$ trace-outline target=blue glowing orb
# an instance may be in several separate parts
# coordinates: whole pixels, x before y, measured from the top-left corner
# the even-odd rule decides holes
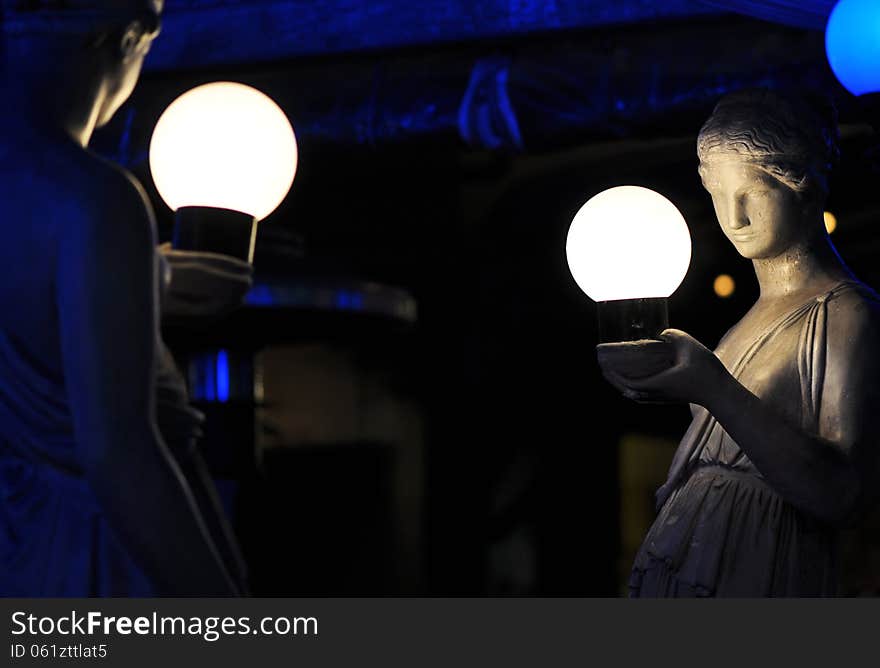
[[[841,84],[855,95],[880,92],[880,0],[840,0],[831,13],[826,30],[826,52],[831,67]]]

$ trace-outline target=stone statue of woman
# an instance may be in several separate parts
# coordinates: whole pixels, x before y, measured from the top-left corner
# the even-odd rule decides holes
[[[129,173],[89,152],[87,147],[94,129],[108,122],[135,87],[145,55],[159,30],[162,0],[0,0],[2,32],[0,74],[0,223],[5,243],[0,244],[0,455],[0,595],[9,596],[229,595],[244,590],[242,563],[202,464],[192,447],[201,417],[187,405],[185,386],[159,336],[160,278],[153,213],[141,187]],[[176,310],[193,296],[171,276],[164,305]],[[168,264],[184,266],[184,276],[198,277],[199,256],[168,253]],[[231,289],[233,301],[240,298],[250,279],[247,271],[209,287]],[[243,268],[216,256],[201,273],[201,278]],[[211,308],[224,306],[214,295]]]
[[[693,420],[674,457],[668,478],[657,494],[658,514],[637,555],[629,583],[632,597],[741,596],[822,596],[835,594],[838,580],[836,547],[840,531],[872,506],[880,493],[880,301],[877,294],[855,279],[834,248],[822,224],[829,172],[837,156],[835,118],[793,95],[764,90],[748,90],[724,97],[702,129],[698,138],[699,171],[724,233],[742,256],[751,260],[761,289],[757,302],[723,337],[714,353],[683,331],[666,330],[659,341],[599,345],[598,358],[605,377],[626,396],[637,401],[690,402]]]

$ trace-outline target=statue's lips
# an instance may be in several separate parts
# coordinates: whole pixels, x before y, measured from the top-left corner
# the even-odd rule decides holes
[[[736,241],[747,241],[751,239],[755,236],[753,233],[749,233],[741,234],[732,233],[730,236]]]

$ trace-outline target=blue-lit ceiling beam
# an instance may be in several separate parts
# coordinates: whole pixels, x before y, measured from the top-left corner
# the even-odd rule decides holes
[[[701,0],[705,4],[725,10],[771,22],[802,28],[820,31],[824,29],[831,11],[838,0]]]
[[[581,37],[512,43],[500,55],[496,49],[442,50],[405,54],[366,54],[353,58],[303,62],[294,67],[257,66],[238,69],[233,76],[266,92],[289,114],[304,152],[322,145],[373,147],[431,139],[449,148],[465,144],[476,149],[538,152],[585,142],[623,137],[693,132],[722,93],[750,86],[825,86],[834,91],[833,77],[826,63],[823,34],[767,24],[758,31],[750,20],[706,21],[697,31],[686,22],[674,22],[659,29],[650,23],[604,34],[601,40]],[[104,152],[132,169],[144,169],[151,132],[162,110],[179,94],[216,74],[211,71],[145,78],[128,106],[96,139],[104,142]]]
[[[302,57],[453,43],[666,19],[678,19],[717,14],[721,11],[694,0],[485,0],[167,0],[163,32],[147,62],[147,70],[163,70],[276,61]]]

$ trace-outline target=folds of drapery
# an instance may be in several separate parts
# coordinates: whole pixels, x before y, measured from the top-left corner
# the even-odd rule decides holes
[[[837,0],[699,0],[704,4],[759,19],[806,29],[824,30],[829,16]]]

